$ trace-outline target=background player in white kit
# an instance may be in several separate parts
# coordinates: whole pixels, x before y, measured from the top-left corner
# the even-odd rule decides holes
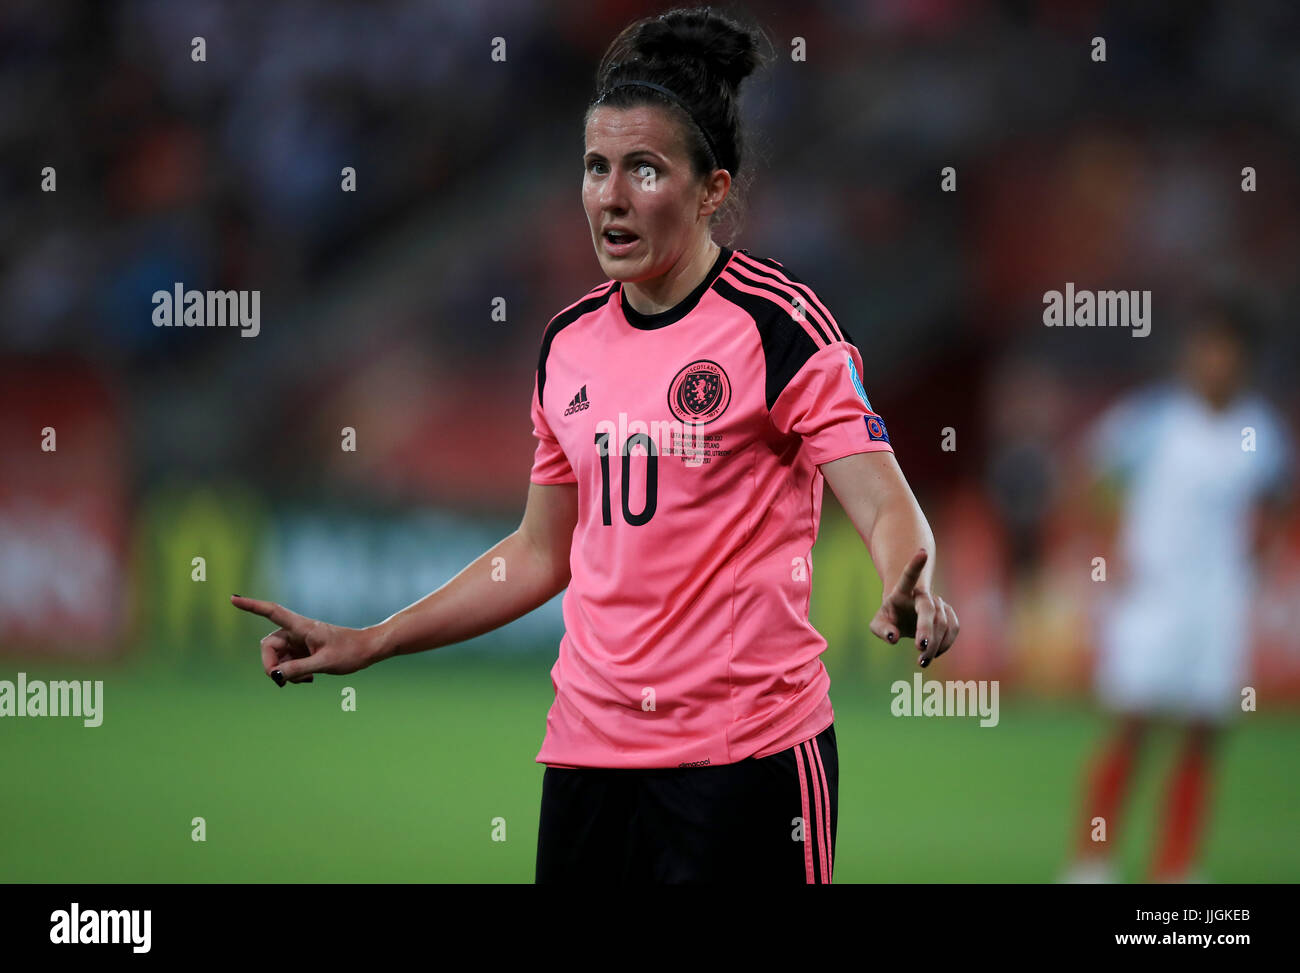
[[[1249,684],[1249,640],[1257,570],[1255,551],[1290,494],[1292,453],[1289,430],[1271,406],[1248,386],[1252,339],[1244,309],[1230,300],[1215,299],[1201,306],[1184,346],[1179,380],[1155,384],[1121,399],[1102,415],[1087,439],[1088,458],[1098,475],[1115,482],[1124,495],[1116,558],[1110,556],[1109,593],[1101,619],[1096,681],[1101,702],[1118,715],[1118,727],[1089,769],[1084,805],[1072,829],[1076,859],[1064,878],[1077,882],[1115,881],[1116,824],[1142,743],[1154,718],[1167,718],[1180,727],[1180,747],[1169,783],[1149,875],[1151,881],[1203,881],[1196,861],[1207,815],[1212,750],[1219,731],[1241,707],[1242,689]],[[1095,818],[1105,819],[1106,841],[1093,840]]]

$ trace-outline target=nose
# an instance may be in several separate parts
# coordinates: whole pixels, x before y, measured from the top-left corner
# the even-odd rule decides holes
[[[626,189],[621,178],[616,174],[610,174],[601,184],[598,195],[598,200],[602,209],[607,211],[622,212],[626,211]]]

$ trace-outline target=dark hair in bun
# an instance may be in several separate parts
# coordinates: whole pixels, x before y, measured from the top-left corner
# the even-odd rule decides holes
[[[629,108],[644,104],[659,104],[677,116],[683,127],[693,171],[701,179],[717,168],[727,169],[734,181],[722,211],[738,207],[750,180],[748,171],[741,172],[745,146],[739,111],[739,88],[744,79],[772,59],[771,46],[762,29],[746,27],[708,6],[676,9],[631,23],[618,34],[604,54],[596,72],[596,91],[584,117],[584,125],[597,107]],[[672,90],[682,105],[655,89],[639,85],[610,86],[621,81],[647,81]]]

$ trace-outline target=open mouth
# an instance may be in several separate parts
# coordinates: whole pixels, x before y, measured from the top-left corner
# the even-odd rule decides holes
[[[606,230],[603,235],[604,239],[613,246],[620,246],[630,244],[635,242],[640,238],[636,235],[625,231]]]

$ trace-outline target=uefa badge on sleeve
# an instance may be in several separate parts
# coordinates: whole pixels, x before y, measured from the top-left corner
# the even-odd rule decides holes
[[[864,419],[870,440],[875,441],[890,442],[884,423],[879,416],[873,415],[864,415]]]

